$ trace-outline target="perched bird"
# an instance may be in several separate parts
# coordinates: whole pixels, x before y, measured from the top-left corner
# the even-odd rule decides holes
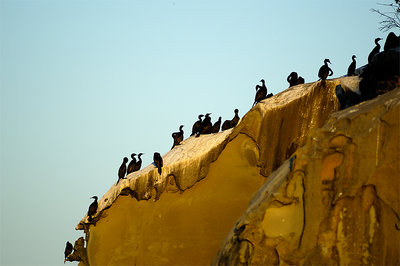
[[[370,64],[372,60],[372,59],[376,54],[380,52],[380,44],[378,42],[383,39],[379,38],[376,38],[375,41],[376,46],[373,49],[370,53],[368,57],[368,63]]]
[[[141,156],[145,153],[139,153],[138,155],[138,159],[139,159],[135,164],[133,170],[133,172],[139,171],[141,167],[142,163],[142,161]]]
[[[126,157],[123,158],[123,163],[121,165],[119,169],[118,174],[119,179],[118,179],[117,183],[122,179],[124,178],[127,171],[126,163],[128,162],[128,158]]]
[[[296,84],[304,84],[305,82],[304,78],[300,76],[298,78],[298,83]]]
[[[236,126],[240,118],[239,118],[238,114],[239,110],[237,109],[234,110],[235,115],[233,119],[232,120],[228,120],[224,121],[223,125],[222,126],[222,131],[228,129],[232,128]]]
[[[132,159],[127,168],[127,175],[133,172],[134,171],[134,167],[136,163],[136,159],[137,158],[133,157],[137,155],[134,153],[132,153],[131,156]]]
[[[183,140],[183,135],[184,133],[182,128],[185,126],[181,125],[180,124],[179,131],[180,132],[176,132],[172,133],[172,137],[174,141],[171,150],[177,145],[181,145],[180,144]]]
[[[201,114],[198,116],[199,120],[198,120],[193,124],[192,129],[192,134],[189,136],[192,136],[198,133],[201,126],[202,121],[202,117],[205,116]]]
[[[235,115],[233,119],[231,121],[231,125],[230,123],[231,128],[235,127],[238,123],[240,118],[238,115],[239,110],[237,109],[234,110]]]
[[[324,61],[324,65],[320,67],[318,74],[318,77],[322,80],[326,80],[327,77],[333,75],[333,72],[330,67],[329,69],[328,63],[331,63],[329,59],[325,59]]]
[[[72,253],[73,249],[73,245],[68,241],[66,243],[65,252],[64,250],[65,257],[64,264],[66,260],[69,254],[70,255]]]
[[[356,66],[356,59],[355,61],[356,56],[354,54],[352,57],[352,63],[349,65],[347,73],[347,76],[353,76],[355,74]]]
[[[212,133],[218,133],[220,129],[221,123],[221,119],[222,119],[220,116],[219,118],[214,124],[212,128]]]
[[[261,79],[260,81],[262,84],[262,86],[257,85],[256,88],[257,91],[255,97],[255,102],[254,100],[253,106],[255,105],[266,97],[267,93],[267,87],[266,87],[264,79]]]
[[[210,114],[212,113],[206,113],[206,114],[201,124],[200,132],[195,136],[197,137],[201,134],[211,134],[212,132],[212,124]]]
[[[158,173],[161,175],[162,172],[163,162],[161,155],[157,152],[155,152],[153,156],[153,160],[155,165],[158,169]]]
[[[289,87],[290,87],[294,86],[298,84],[298,76],[297,72],[291,72],[289,76],[287,78],[287,82],[289,83]]]
[[[92,216],[96,213],[98,206],[98,201],[97,203],[98,198],[97,196],[93,196],[94,202],[92,202],[88,209],[88,210],[87,214],[89,218],[89,222],[91,222],[93,217]]]

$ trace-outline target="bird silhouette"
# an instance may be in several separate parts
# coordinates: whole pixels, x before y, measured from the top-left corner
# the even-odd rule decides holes
[[[232,128],[236,126],[240,118],[239,118],[238,114],[239,110],[237,109],[234,110],[235,115],[233,119],[231,120],[225,120],[222,126],[222,130],[224,130]]]
[[[380,52],[380,47],[381,47],[379,43],[378,42],[383,39],[379,38],[376,38],[375,41],[376,46],[373,49],[370,53],[368,57],[368,63],[370,64],[373,58],[376,54]]]
[[[119,179],[118,179],[117,183],[122,179],[124,178],[127,171],[126,163],[128,162],[128,158],[124,156],[123,161],[119,169],[118,174]]]
[[[199,120],[198,120],[193,124],[192,129],[192,134],[189,136],[192,136],[196,134],[198,134],[199,130],[200,131],[202,121],[202,117],[205,115],[200,114],[198,117]]]
[[[137,158],[133,157],[137,155],[134,153],[132,153],[131,156],[132,159],[127,168],[127,175],[133,172],[134,171],[134,167],[136,163],[136,159]]]
[[[73,249],[73,245],[68,241],[67,240],[65,249],[64,254],[65,256],[64,263],[65,265],[65,262],[68,256],[72,253]]]
[[[267,93],[267,87],[266,87],[264,79],[262,79],[259,81],[263,84],[260,86],[261,85],[256,85],[256,90],[255,100],[253,104],[253,106],[255,105],[266,97]]]
[[[135,164],[133,170],[133,172],[139,171],[141,167],[142,163],[142,161],[141,156],[145,153],[139,153],[138,156],[138,160]]]
[[[195,136],[197,137],[201,134],[211,134],[212,132],[212,124],[210,114],[212,113],[206,113],[205,117],[202,122],[201,125],[201,129],[200,127],[201,132],[200,132]]]
[[[172,137],[174,141],[171,150],[177,145],[181,145],[180,144],[183,140],[183,136],[184,132],[182,128],[185,126],[181,125],[180,124],[179,131],[177,132],[172,133]]]
[[[356,66],[356,59],[355,61],[356,56],[354,54],[352,57],[352,63],[349,65],[347,73],[347,76],[353,76],[355,74]]]
[[[98,201],[97,203],[98,197],[96,196],[94,196],[90,198],[93,198],[94,200],[90,205],[88,209],[87,215],[89,218],[89,222],[91,222],[93,218],[92,216],[97,213],[96,212],[98,207]]]
[[[327,77],[333,75],[333,72],[331,68],[329,68],[328,63],[331,63],[329,59],[325,59],[324,61],[324,65],[320,67],[318,74],[318,77],[322,80],[326,80]]]
[[[221,123],[221,119],[222,119],[220,116],[219,118],[214,124],[212,128],[212,133],[218,133],[220,129]]]
[[[153,156],[153,160],[155,165],[158,169],[158,173],[161,175],[162,172],[163,162],[162,158],[160,154],[161,153],[155,152]]]
[[[294,86],[298,84],[298,76],[297,72],[291,72],[287,78],[287,82],[289,83],[289,87],[290,87]]]

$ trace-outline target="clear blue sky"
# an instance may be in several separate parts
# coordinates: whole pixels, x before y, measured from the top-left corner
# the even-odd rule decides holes
[[[1,204],[1,265],[62,265],[65,241],[74,241],[84,233],[73,229],[84,215],[93,195],[102,196],[117,179],[117,171],[123,157],[134,153],[145,152],[143,167],[151,163],[153,152],[166,153],[172,145],[171,134],[183,123],[186,138],[199,113],[211,112],[214,121],[221,115],[223,120],[233,118],[233,109],[238,108],[241,117],[249,110],[254,100],[255,86],[261,78],[265,79],[269,92],[277,93],[287,88],[286,76],[292,71],[297,71],[308,83],[317,80],[317,73],[325,58],[330,58],[335,78],[345,74],[353,53],[357,56],[357,66],[365,65],[375,37],[386,37],[387,33],[378,31],[379,16],[369,10],[378,7],[376,0],[339,1],[314,0],[310,1],[211,1],[150,1],[20,0],[0,0],[0,30],[1,52],[0,56]]]

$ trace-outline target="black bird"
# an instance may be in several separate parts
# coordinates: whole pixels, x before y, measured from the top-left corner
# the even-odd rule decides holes
[[[65,257],[64,264],[66,260],[69,254],[70,255],[72,253],[73,249],[73,245],[68,241],[66,243],[65,252],[64,250]]]
[[[230,126],[232,127],[234,127],[238,124],[240,117],[238,115],[239,110],[237,109],[234,110],[235,115],[233,119],[232,118],[231,122]]]
[[[219,117],[220,118],[216,121],[218,122],[215,122],[212,128],[212,133],[218,133],[220,129],[221,123],[221,119],[223,118]]]
[[[135,164],[133,170],[133,172],[138,171],[140,170],[142,163],[142,161],[141,156],[145,153],[139,153],[138,155],[138,159],[139,159]]]
[[[238,114],[239,110],[237,109],[234,110],[235,115],[233,119],[232,120],[228,120],[224,121],[223,125],[222,126],[222,131],[228,129],[232,128],[236,126],[240,118],[239,118]]]
[[[201,132],[200,132],[195,136],[197,137],[201,134],[210,134],[212,133],[212,129],[213,125],[212,124],[210,114],[212,113],[207,113],[201,124]]]
[[[257,91],[255,96],[255,100],[253,104],[253,106],[257,103],[264,99],[266,99],[265,98],[267,94],[267,87],[266,87],[264,79],[261,79],[260,81],[262,84],[262,86],[257,85],[256,88]]]
[[[122,179],[124,178],[127,171],[126,163],[128,162],[128,158],[126,157],[123,158],[123,163],[121,165],[119,169],[118,174],[119,179],[118,179],[117,183]]]
[[[356,59],[355,61],[356,56],[354,54],[352,57],[352,63],[349,65],[347,73],[347,76],[353,76],[355,74],[356,66]]]
[[[89,218],[89,222],[93,221],[92,220],[92,216],[96,213],[98,206],[98,201],[97,203],[98,198],[97,196],[93,196],[94,202],[92,202],[88,209],[88,210],[87,214]]]
[[[162,172],[163,162],[161,155],[157,152],[155,152],[153,156],[153,160],[155,165],[158,169],[158,173],[161,175]]]
[[[132,159],[127,168],[127,175],[133,172],[134,171],[134,167],[136,163],[136,159],[137,158],[133,157],[137,155],[134,153],[132,153],[131,156]]]
[[[172,137],[174,141],[171,150],[177,145],[181,145],[179,144],[181,143],[183,139],[183,135],[184,133],[182,128],[185,126],[181,125],[180,124],[179,131],[180,132],[176,132],[172,133]]]
[[[298,78],[298,83],[296,84],[304,84],[305,82],[304,78],[300,76]]]
[[[318,74],[318,77],[322,80],[326,80],[327,77],[333,75],[333,72],[330,67],[329,69],[328,63],[331,63],[329,59],[325,59],[324,61],[324,65],[320,67]]]
[[[295,86],[295,85],[299,84],[298,81],[298,76],[297,72],[291,72],[289,76],[287,78],[287,82],[288,82],[290,86],[289,87]]]
[[[205,116],[201,114],[198,116],[199,120],[194,123],[192,127],[192,134],[189,136],[192,136],[198,133],[201,126],[202,121],[202,117]]]
[[[368,57],[368,63],[370,64],[373,58],[376,54],[380,52],[380,47],[381,47],[379,43],[378,42],[383,39],[379,38],[376,38],[375,41],[376,46],[373,49],[370,53]]]

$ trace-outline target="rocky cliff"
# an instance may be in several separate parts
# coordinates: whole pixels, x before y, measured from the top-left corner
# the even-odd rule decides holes
[[[398,254],[400,238],[399,205],[399,107],[400,93],[398,88],[375,99],[338,112],[340,106],[335,94],[336,85],[356,89],[359,80],[357,76],[295,86],[259,103],[246,114],[234,129],[197,138],[191,137],[163,156],[165,165],[160,176],[153,165],[128,175],[127,179],[113,185],[101,199],[93,223],[85,216],[77,226],[77,230],[85,230],[86,251],[79,258],[82,264],[176,264],[248,264],[294,263],[299,264],[343,263],[348,264],[371,263],[400,263]]]

